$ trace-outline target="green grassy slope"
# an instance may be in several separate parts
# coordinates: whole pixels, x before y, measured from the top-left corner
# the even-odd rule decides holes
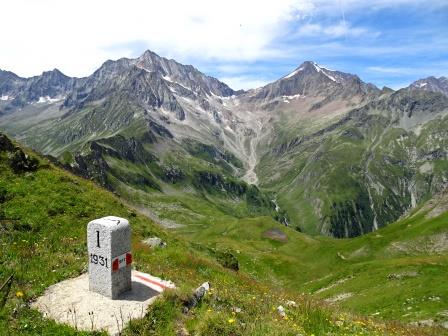
[[[297,139],[284,144],[289,144],[287,148],[277,147],[263,157],[257,171],[261,182],[261,188],[278,194],[277,201],[281,208],[287,211],[293,225],[310,234],[323,233],[339,237],[354,237],[370,231],[376,226],[382,227],[397,220],[406,210],[429,199],[433,194],[441,190],[448,176],[446,154],[448,117],[441,117],[412,130],[403,128],[394,121],[395,116],[384,116],[375,111],[361,109],[349,117],[340,125],[308,136],[297,135]]]
[[[177,234],[163,230],[145,217],[128,208],[115,196],[91,183],[54,167],[47,160],[39,159],[39,168],[29,167],[14,173],[11,169],[11,158],[15,156],[12,151],[0,151],[0,283],[14,273],[13,285],[6,298],[6,304],[0,313],[0,335],[75,335],[87,334],[42,318],[39,313],[29,308],[29,302],[39,295],[50,285],[67,278],[76,276],[86,270],[86,223],[92,219],[111,214],[129,218],[133,229],[133,247],[136,268],[175,282],[180,289],[168,293],[150,308],[144,319],[133,322],[124,333],[128,335],[174,335],[184,328],[194,335],[295,335],[299,333],[309,335],[320,335],[330,333],[334,335],[413,335],[436,334],[437,330],[418,330],[396,324],[387,324],[345,313],[315,302],[293,290],[284,287],[277,281],[267,282],[246,266],[250,254],[242,251],[238,255],[245,270],[237,272],[224,268],[216,256],[201,244],[192,244]],[[200,305],[187,314],[181,312],[183,303],[193,289],[205,281],[210,281],[213,289]],[[156,235],[168,242],[165,249],[151,250],[139,242],[145,237]],[[223,221],[229,220],[229,229],[236,225],[245,230],[248,237],[251,223],[257,224],[257,219],[241,220],[224,216]],[[295,300],[299,306],[287,308],[287,318],[281,319],[273,308],[280,304],[285,305],[285,300]],[[276,223],[269,219],[259,218],[260,222]],[[241,308],[241,313],[231,313],[236,307]],[[260,240],[261,245],[272,242]],[[294,238],[295,232],[287,232]]]
[[[284,222],[285,213],[275,211],[275,206],[270,195],[262,192],[257,188],[237,179],[235,175],[240,169],[242,164],[235,156],[213,146],[193,141],[186,141],[182,144],[165,138],[148,141],[144,135],[125,137],[121,133],[111,137],[88,142],[81,151],[73,155],[67,152],[65,163],[69,163],[81,175],[95,180],[105,187],[117,193],[128,202],[137,206],[144,207],[156,212],[158,206],[149,200],[156,198],[164,198],[168,200],[178,199],[184,199],[202,204],[208,203],[210,207],[219,207],[225,212],[237,217],[264,215],[271,216],[279,222]],[[205,213],[200,213],[203,217],[207,211],[204,206]],[[184,210],[188,212],[188,203]]]
[[[237,252],[242,270],[261,280],[266,280],[300,292],[312,293],[321,298],[330,299],[338,295],[347,293],[351,296],[339,303],[352,310],[388,319],[397,319],[407,321],[416,321],[432,318],[441,322],[446,320],[443,315],[447,308],[448,289],[445,285],[445,279],[448,266],[448,214],[426,220],[424,212],[415,216],[393,224],[387,227],[361,237],[343,240],[320,237],[311,237],[279,226],[268,217],[236,220],[224,217],[220,221],[216,215],[213,223],[206,227],[197,228],[193,226],[178,230],[192,241],[207,242],[210,246],[231,249]]]

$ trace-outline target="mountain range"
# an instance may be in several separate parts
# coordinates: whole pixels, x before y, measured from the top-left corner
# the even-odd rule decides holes
[[[184,215],[189,209],[189,203],[199,199],[238,216],[267,215],[304,233],[329,235],[340,238],[357,236],[379,229],[396,220],[443,189],[448,181],[448,78],[427,77],[397,91],[363,82],[358,76],[328,69],[308,60],[285,76],[260,88],[236,91],[217,79],[206,75],[190,65],[184,65],[147,51],[138,58],[107,61],[89,77],[75,78],[66,76],[56,69],[31,78],[22,78],[9,71],[0,71],[0,129],[76,173],[95,180],[167,226],[179,227],[189,220]],[[179,202],[175,217],[166,218],[164,210],[173,199]],[[208,215],[206,209],[196,216]]]

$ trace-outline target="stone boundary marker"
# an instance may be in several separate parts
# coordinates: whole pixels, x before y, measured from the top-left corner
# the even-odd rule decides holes
[[[131,244],[131,229],[127,219],[111,216],[90,221],[87,226],[87,237],[89,272],[75,278],[62,281],[49,287],[41,297],[31,304],[32,308],[38,309],[46,318],[51,318],[60,323],[68,324],[77,329],[89,331],[104,330],[113,335],[119,335],[127,323],[132,319],[143,317],[148,307],[160,293],[169,288],[175,288],[174,284],[170,281],[160,279],[149,274],[131,270],[132,261]]]
[[[87,240],[89,260],[89,290],[103,295],[115,300],[121,294],[127,291],[131,290],[131,266],[132,262],[131,245],[131,227],[126,219],[112,216],[108,216],[89,222],[87,228]]]

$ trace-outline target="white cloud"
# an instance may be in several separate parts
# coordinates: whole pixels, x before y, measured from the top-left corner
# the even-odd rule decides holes
[[[357,11],[373,10],[387,7],[406,6],[425,6],[425,10],[446,4],[446,0],[434,0],[429,3],[419,0],[373,0],[369,1],[349,0],[229,0],[220,2],[205,0],[132,0],[127,2],[116,0],[78,0],[74,1],[46,0],[4,0],[1,5],[0,36],[0,68],[13,71],[23,76],[31,76],[56,67],[68,75],[75,76],[85,76],[90,74],[106,60],[124,57],[136,57],[146,49],[150,49],[161,55],[197,66],[200,70],[215,74],[235,88],[249,88],[266,84],[266,78],[280,76],[280,68],[286,64],[291,68],[306,59],[317,60],[321,58],[354,55],[361,57],[420,53],[427,46],[418,44],[374,44],[369,38],[378,34],[371,25],[361,26],[351,24],[349,19],[355,16]],[[431,50],[446,50],[446,42],[438,38],[437,43],[431,43]],[[358,38],[355,45],[344,42],[341,37]],[[265,68],[255,68],[258,61],[265,62]],[[300,37],[311,37],[307,42]],[[318,39],[319,34],[324,37],[323,41]]]
[[[367,67],[367,70],[373,73],[377,73],[381,75],[387,75],[390,77],[395,77],[412,76],[416,78],[421,78],[431,76],[445,76],[448,72],[448,62],[434,62],[436,63],[429,64],[425,66],[411,67],[397,67],[377,66],[373,66]]]
[[[18,0],[8,0],[2,3],[2,18],[0,22],[0,44],[2,48],[0,55],[0,67],[26,76],[40,74],[43,70],[57,67],[69,75],[88,75],[105,60],[110,58],[114,59],[125,56],[135,56],[135,42],[163,55],[183,60],[252,60],[273,56],[278,52],[270,47],[271,43],[285,32],[289,23],[306,15],[315,8],[310,0],[247,1],[231,0],[218,2],[205,0],[196,0],[152,1],[138,0],[125,2],[116,0],[79,0],[75,1],[45,0],[36,1]]]
[[[369,36],[378,35],[378,33],[371,32],[367,29],[362,27],[354,27],[349,23],[345,21],[341,21],[336,24],[330,25],[312,24],[310,23],[300,26],[297,32],[297,36],[308,37],[314,37],[318,36],[331,38],[350,37],[366,36],[368,34]]]
[[[430,9],[431,8],[435,9],[446,6],[446,0],[434,0],[430,1],[420,0],[372,0],[367,1],[361,0],[314,0],[313,3],[314,7],[322,11],[333,12],[346,11],[367,10],[371,11],[404,6],[420,6],[426,9]]]
[[[392,67],[376,66],[372,66],[367,68],[369,71],[381,73],[385,74],[398,75],[405,75],[412,74],[416,72],[416,69],[411,68],[407,67]]]

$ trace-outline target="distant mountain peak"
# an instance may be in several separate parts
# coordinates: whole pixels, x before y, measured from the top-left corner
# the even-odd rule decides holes
[[[36,76],[36,78],[47,78],[55,80],[61,80],[66,81],[70,79],[71,78],[62,73],[59,69],[55,68],[55,69],[47,71],[41,72],[43,73],[39,76]]]
[[[317,72],[326,71],[335,71],[331,69],[329,69],[319,64],[314,61],[306,61],[301,65],[304,66],[309,66],[314,68]]]
[[[159,63],[164,61],[168,61],[169,60],[161,56],[150,50],[146,50],[144,53],[135,59],[136,62],[139,63],[143,62],[147,64],[155,63]]]
[[[341,83],[348,79],[352,79],[359,78],[355,75],[345,73],[338,71],[332,70],[313,61],[305,61],[297,68],[293,71],[287,75],[281,78],[280,80],[293,78],[297,76],[301,76],[322,74],[326,79],[331,81],[335,83]]]
[[[148,49],[146,50],[145,50],[143,54],[139,57],[152,57],[156,56],[157,57],[162,57],[160,56],[154,52]]]
[[[433,76],[429,76],[429,77],[421,79],[418,80],[412,83],[408,88],[410,89],[414,89],[428,91],[436,92],[444,94],[448,96],[448,78],[443,76],[437,78],[437,77]]]
[[[307,95],[316,96],[325,96],[329,97],[344,96],[364,95],[372,93],[379,92],[378,88],[371,84],[365,83],[357,76],[352,74],[332,70],[313,61],[305,61],[292,72],[274,82],[256,90],[255,93],[255,98],[270,100],[285,96],[297,96],[299,93],[302,97]]]
[[[47,74],[51,74],[51,73],[64,75],[59,69],[55,68],[53,70],[49,70],[45,71],[42,72],[42,75]]]

